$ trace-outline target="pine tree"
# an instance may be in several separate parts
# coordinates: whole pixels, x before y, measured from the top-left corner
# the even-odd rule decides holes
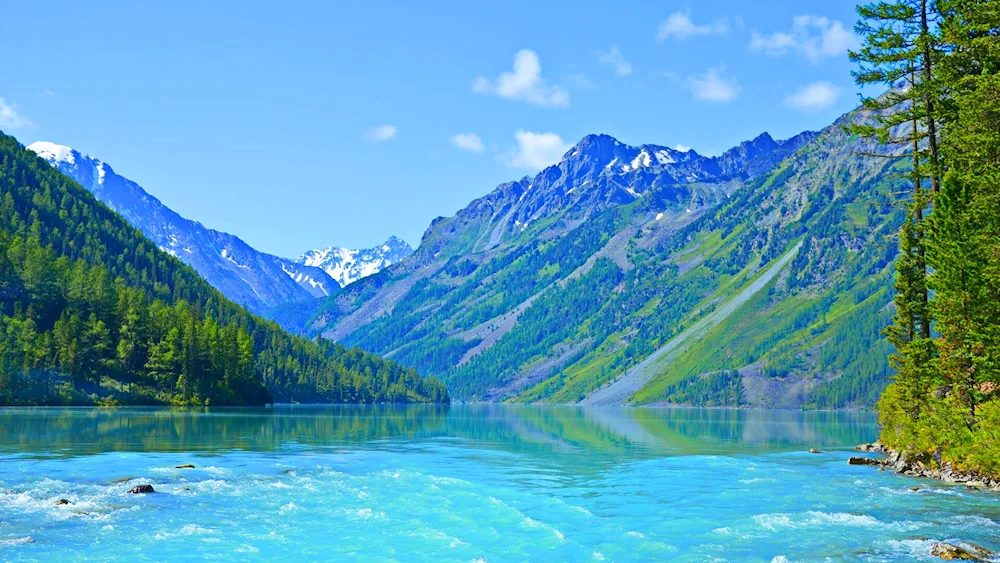
[[[906,50],[912,97],[900,108],[881,106],[900,126],[910,117],[915,191],[910,220],[901,229],[896,321],[886,334],[898,350],[893,359],[898,374],[879,402],[885,442],[931,461],[995,475],[1000,474],[1000,356],[1000,97],[1000,0],[940,0],[929,7],[926,0],[889,3],[861,9],[862,16],[896,17],[892,26],[858,26],[868,33],[867,48],[882,41],[900,55]],[[933,339],[923,337],[917,327],[922,314],[933,320]],[[860,61],[870,63],[888,51],[870,49]],[[920,190],[920,178],[930,179],[930,198],[920,199],[928,190]],[[873,127],[869,131],[888,139],[889,132]],[[926,207],[934,208],[928,222],[920,215]],[[931,295],[929,305],[921,305],[918,294]],[[923,271],[929,271],[925,289],[919,288]],[[901,95],[891,93],[881,100],[901,99]]]
[[[997,391],[1000,386],[1000,101],[996,95],[1000,90],[1000,0],[978,1],[952,0],[942,3],[945,20],[941,27],[944,37],[953,47],[942,68],[942,75],[949,88],[949,98],[945,111],[950,124],[942,146],[943,157],[948,169],[939,199],[932,241],[929,250],[929,265],[935,270],[929,282],[935,296],[933,310],[937,319],[939,358],[937,368],[948,391],[947,404],[961,412],[962,427],[949,429],[957,435],[967,437],[968,452],[986,451],[975,447],[979,436],[997,424]]]
[[[875,138],[882,143],[898,147],[897,158],[909,158],[912,193],[907,202],[907,219],[899,233],[899,255],[896,262],[895,311],[892,324],[884,332],[896,351],[889,358],[896,372],[894,383],[898,388],[887,394],[880,404],[883,422],[890,432],[918,419],[924,410],[927,394],[933,380],[929,365],[934,356],[927,282],[925,211],[932,199],[923,185],[928,178],[932,194],[938,191],[937,109],[934,103],[939,88],[935,70],[940,54],[939,39],[930,33],[929,23],[932,18],[926,0],[898,0],[894,2],[879,2],[858,7],[860,19],[855,30],[865,38],[863,46],[849,56],[860,66],[853,74],[858,85],[882,84],[890,89],[883,96],[863,98],[863,106],[873,113],[874,123],[855,126],[853,132]]]

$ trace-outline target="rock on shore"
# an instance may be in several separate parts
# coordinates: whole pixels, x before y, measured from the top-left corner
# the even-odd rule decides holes
[[[885,454],[889,453],[889,449],[883,444],[879,441],[872,443],[864,443],[859,445],[855,447],[855,450],[871,453],[881,453]]]
[[[864,452],[888,454],[885,459],[880,459],[864,457],[851,457],[847,462],[852,465],[860,465],[881,466],[891,468],[898,473],[907,476],[937,479],[945,482],[966,485],[971,488],[985,488],[1000,490],[1000,481],[996,478],[983,476],[969,472],[956,471],[949,462],[938,467],[930,465],[903,452],[892,450],[879,442],[858,445],[855,449]]]
[[[853,456],[849,458],[848,463],[851,465],[880,466],[885,465],[885,461],[873,458]]]

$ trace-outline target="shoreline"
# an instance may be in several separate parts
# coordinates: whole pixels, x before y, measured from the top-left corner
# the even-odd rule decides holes
[[[992,477],[980,475],[972,472],[957,471],[952,468],[951,464],[947,463],[940,467],[933,467],[913,458],[905,453],[887,447],[877,440],[873,443],[863,443],[854,448],[858,452],[879,454],[887,456],[881,459],[862,456],[851,456],[847,462],[851,465],[858,465],[878,467],[882,470],[890,468],[898,474],[910,477],[932,479],[952,484],[963,485],[970,489],[981,490],[988,490],[1000,492],[1000,477]]]

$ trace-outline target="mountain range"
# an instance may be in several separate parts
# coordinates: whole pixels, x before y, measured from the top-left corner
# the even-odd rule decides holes
[[[819,132],[805,132],[780,142],[765,133],[714,158],[651,144],[629,146],[607,135],[587,135],[558,162],[533,176],[505,183],[452,216],[434,219],[416,251],[400,263],[281,319],[291,328],[361,347],[445,380],[453,396],[463,400],[598,404],[681,404],[781,407],[858,407],[872,404],[888,380],[887,346],[879,334],[891,317],[893,237],[903,217],[895,203],[900,162],[860,155],[887,152],[887,148],[845,132],[844,125],[871,120],[869,113],[857,109]]]
[[[871,120],[869,113],[857,109],[819,132],[807,131],[781,141],[765,133],[712,157],[653,144],[631,146],[607,135],[588,135],[566,152],[561,161],[532,176],[501,184],[454,215],[433,220],[416,251],[395,237],[369,250],[316,249],[290,260],[255,251],[237,238],[182,218],[104,163],[57,144],[37,143],[31,148],[95,194],[170,253],[186,261],[228,297],[272,318],[289,330],[357,346],[446,381],[453,397],[464,400],[595,404],[673,404],[848,408],[872,405],[890,375],[884,358],[890,351],[879,333],[891,316],[893,237],[902,219],[893,196],[901,163],[862,155],[889,154],[885,147],[846,133],[843,125]]]
[[[234,235],[207,228],[198,222],[182,217],[147,192],[137,183],[116,173],[107,163],[83,154],[69,147],[48,142],[36,142],[27,147],[80,184],[150,238],[162,249],[190,265],[203,277],[231,300],[247,307],[250,311],[267,316],[274,307],[325,297],[335,293],[344,285],[376,272],[413,251],[406,243],[392,236],[385,244],[372,249],[358,250],[331,247],[324,250],[312,250],[295,260],[282,258],[256,250]]]

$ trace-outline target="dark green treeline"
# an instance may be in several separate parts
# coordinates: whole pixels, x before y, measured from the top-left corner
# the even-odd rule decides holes
[[[256,317],[226,299],[180,261],[162,251],[92,195],[11,138],[0,133],[0,404],[30,404],[159,403],[217,405],[254,405],[272,401],[365,403],[388,402],[448,402],[446,387],[434,378],[423,379],[413,370],[359,350],[324,341],[312,341],[288,335],[275,324]]]
[[[952,464],[958,468],[995,475],[1000,473],[1000,0],[900,0],[859,6],[861,21],[856,29],[866,38],[863,47],[851,55],[859,64],[858,83],[882,83],[894,88],[885,96],[865,102],[882,113],[878,124],[866,132],[901,147],[901,157],[912,162],[908,220],[900,231],[895,321],[885,333],[897,350],[891,359],[897,374],[878,404],[885,443],[934,465]]]

